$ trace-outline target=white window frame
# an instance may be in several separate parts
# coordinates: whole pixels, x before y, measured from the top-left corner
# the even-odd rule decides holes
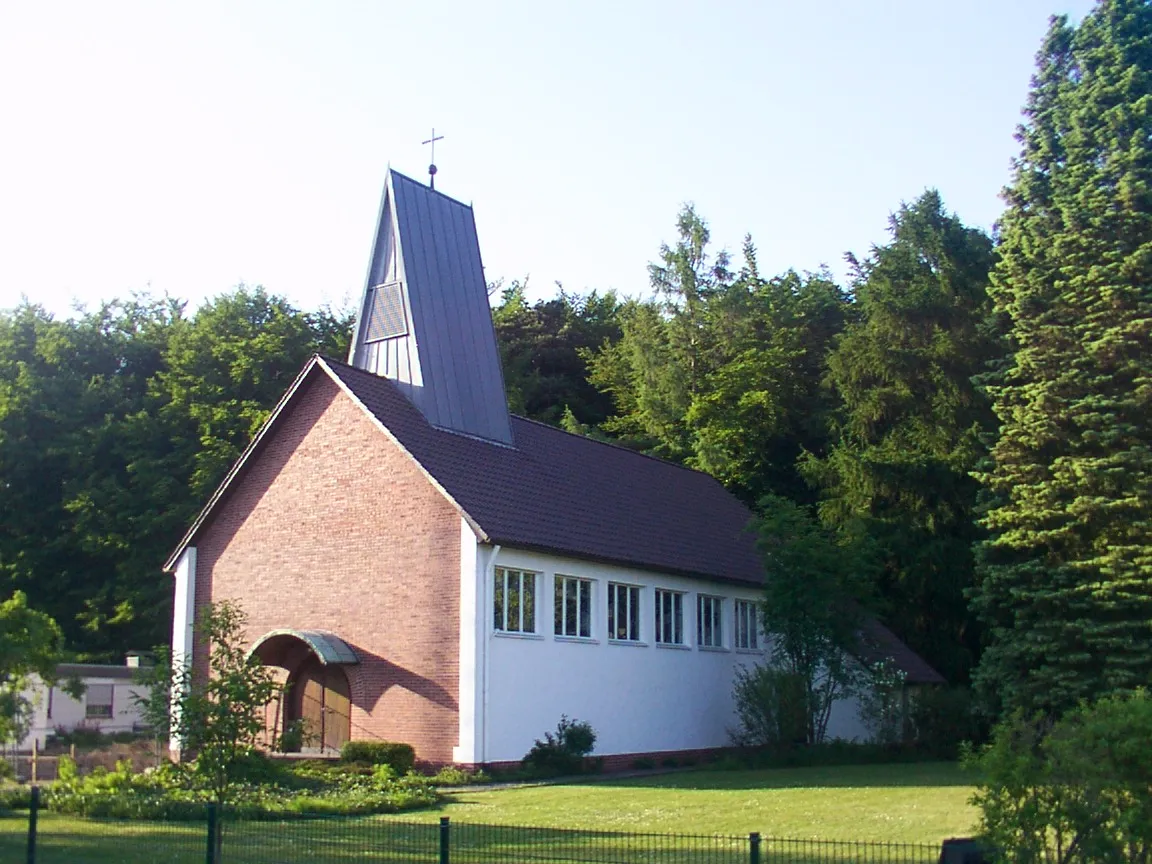
[[[697,593],[697,645],[702,648],[721,649],[725,647],[724,642],[723,612],[724,598],[716,595]]]
[[[684,631],[684,602],[685,592],[658,588],[654,590],[655,602],[655,640],[658,645],[673,646],[685,646]],[[666,612],[670,614],[671,620],[667,619]]]
[[[615,582],[608,582],[607,623],[608,637],[610,641],[633,644],[642,644],[641,605],[642,587],[637,585]],[[620,612],[619,601],[622,594],[627,599],[624,605],[625,627],[625,637],[620,637],[617,625]],[[633,622],[635,627],[633,632]]]
[[[593,636],[593,613],[595,605],[595,597],[594,580],[585,578],[556,573],[553,580],[554,592],[554,635],[567,639],[591,640]],[[576,632],[567,632],[568,616],[570,601],[567,588],[570,584],[576,585],[575,612]],[[586,624],[587,632],[581,632]]]
[[[759,604],[755,601],[737,599],[734,604],[734,646],[737,650],[750,651],[761,651],[759,633]]]
[[[535,635],[537,631],[539,592],[537,582],[538,573],[517,568],[503,567],[495,567],[494,571],[493,596],[493,624],[496,632],[523,635]],[[530,613],[531,621],[525,621],[525,604],[522,599],[527,592],[531,595]],[[510,620],[510,611],[514,585],[516,599],[514,620]],[[529,593],[524,590],[526,585],[531,587]]]

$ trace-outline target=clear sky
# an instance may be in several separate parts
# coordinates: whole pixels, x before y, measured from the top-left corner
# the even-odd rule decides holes
[[[1089,0],[861,0],[717,2],[476,2],[467,0],[276,2],[73,2],[0,0],[0,308],[12,307],[23,294],[57,312],[146,288],[199,302],[242,281],[282,293],[304,309],[360,296],[385,167],[424,178],[430,128],[446,136],[437,146],[438,189],[474,205],[488,280],[529,276],[534,296],[551,295],[556,280],[573,290],[647,291],[646,264],[673,235],[680,203],[692,200],[711,225],[716,245],[738,251],[743,234],[752,232],[764,274],[829,265],[843,274],[842,255],[883,241],[890,212],[932,185],[969,224],[991,227],[1017,146],[1012,137],[1049,14],[1064,11],[1079,19],[1091,6]]]

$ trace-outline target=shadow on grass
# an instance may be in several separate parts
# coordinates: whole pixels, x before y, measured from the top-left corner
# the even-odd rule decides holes
[[[924,762],[918,763],[718,770],[706,767],[622,778],[602,777],[573,778],[570,785],[593,785],[694,790],[741,790],[764,789],[828,788],[968,787],[974,785],[974,778],[962,770],[956,762]]]

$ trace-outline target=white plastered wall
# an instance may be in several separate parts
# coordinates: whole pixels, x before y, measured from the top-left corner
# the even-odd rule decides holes
[[[174,670],[191,666],[192,659],[195,619],[195,597],[197,549],[193,546],[188,546],[178,560],[174,570],[175,584],[172,642],[172,663]],[[169,742],[170,750],[178,756],[182,742],[175,736]],[[173,725],[178,724],[178,717],[173,716]],[[174,705],[173,713],[175,716],[178,706]]]
[[[483,623],[480,617],[484,589],[487,584],[485,576],[486,566],[491,561],[493,548],[479,543],[467,520],[460,519],[460,633],[458,714],[459,718],[459,745],[453,748],[453,758],[455,762],[473,764],[483,761],[480,752],[482,737],[482,714],[484,639]]]
[[[118,677],[103,677],[99,675],[88,675],[79,680],[86,689],[95,686],[108,686],[112,691],[112,717],[87,717],[87,692],[75,698],[64,690],[64,680],[49,689],[37,676],[33,676],[30,688],[24,694],[34,705],[32,721],[27,734],[18,744],[19,749],[31,749],[34,740],[37,747],[43,748],[48,737],[58,730],[71,731],[80,728],[97,730],[108,735],[115,732],[136,731],[142,727],[141,709],[137,700],[148,697],[149,687]]]
[[[761,590],[572,559],[509,548],[494,549],[480,544],[470,558],[477,582],[470,616],[464,614],[465,601],[462,589],[461,744],[456,757],[462,762],[518,761],[544,732],[553,730],[562,714],[591,723],[598,735],[595,752],[600,755],[722,747],[730,744],[729,731],[735,724],[732,695],[736,667],[761,662],[765,654],[733,649],[735,600],[761,601]],[[538,572],[536,635],[522,636],[494,632],[490,583],[493,565]],[[553,587],[555,574],[593,579],[592,638],[578,640],[553,636]],[[641,644],[621,643],[607,640],[607,586],[610,581],[640,586]],[[654,591],[657,587],[686,592],[683,623],[686,647],[665,647],[654,643]],[[723,650],[696,647],[696,594],[723,596]],[[829,737],[865,738],[854,699],[835,705],[829,728]],[[474,643],[470,697],[465,691],[464,642]],[[465,716],[469,719],[471,754],[466,751]],[[472,700],[471,712],[463,704],[466,697]],[[462,535],[462,546],[468,546],[469,537]],[[462,561],[470,555],[462,547]]]

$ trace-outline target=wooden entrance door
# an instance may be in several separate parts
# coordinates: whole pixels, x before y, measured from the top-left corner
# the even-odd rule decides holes
[[[297,674],[292,691],[291,704],[293,709],[291,719],[299,719],[303,721],[305,735],[304,749],[321,749],[325,751],[338,751],[350,736],[350,690],[346,674],[337,666],[324,665],[313,657],[303,665]]]

